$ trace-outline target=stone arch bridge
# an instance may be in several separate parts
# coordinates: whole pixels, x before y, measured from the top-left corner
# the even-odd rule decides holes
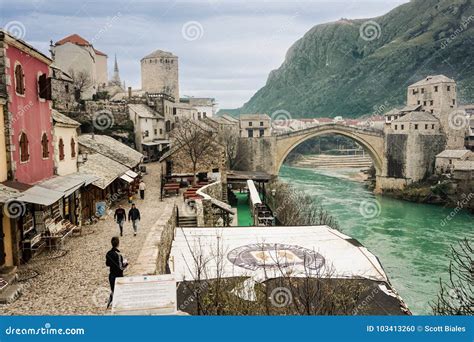
[[[360,144],[368,152],[372,159],[376,170],[377,175],[381,175],[383,166],[384,144],[384,134],[382,130],[378,130],[366,128],[362,128],[334,123],[324,124],[292,132],[280,134],[276,136],[274,168],[273,170],[267,170],[274,174],[278,174],[279,170],[288,154],[296,147],[305,141],[318,136],[332,134],[341,135],[349,138]]]

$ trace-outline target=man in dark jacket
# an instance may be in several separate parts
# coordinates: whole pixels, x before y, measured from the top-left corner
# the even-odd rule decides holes
[[[138,227],[138,223],[140,220],[140,211],[136,208],[134,203],[133,202],[131,209],[129,210],[128,217],[128,221],[132,221],[132,225],[134,230],[134,236],[136,236]]]
[[[109,279],[109,283],[111,288],[111,292],[109,300],[107,307],[108,308],[112,302],[114,290],[115,283],[115,279],[119,277],[123,277],[123,273],[124,269],[129,265],[126,259],[124,259],[122,255],[118,249],[119,243],[119,237],[114,237],[111,239],[112,249],[107,252],[106,257],[106,266],[110,267]]]
[[[119,226],[120,232],[120,236],[123,236],[123,225],[126,220],[126,212],[124,208],[119,204],[117,209],[116,210],[114,215],[114,219],[117,223]]]

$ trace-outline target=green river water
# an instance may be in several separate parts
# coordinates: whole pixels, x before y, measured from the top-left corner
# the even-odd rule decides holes
[[[432,314],[430,303],[435,300],[439,287],[439,278],[446,278],[449,262],[448,255],[451,245],[464,237],[474,240],[474,216],[465,212],[459,212],[446,224],[441,224],[454,209],[432,205],[412,203],[374,194],[365,187],[363,183],[350,180],[347,176],[358,171],[353,169],[324,170],[305,169],[283,166],[280,171],[280,178],[307,192],[337,219],[342,232],[358,240],[379,258],[392,284],[414,314]]]

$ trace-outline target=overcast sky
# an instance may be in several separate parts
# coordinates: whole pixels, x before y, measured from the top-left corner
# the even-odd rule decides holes
[[[344,18],[368,18],[380,15],[407,1],[401,0],[276,1],[271,0],[249,1],[208,0],[200,1],[120,0],[63,0],[0,0],[0,27],[8,27],[23,36],[25,40],[44,52],[48,52],[50,40],[56,41],[73,33],[77,33],[93,43],[94,47],[109,55],[109,77],[113,66],[113,56],[117,54],[121,78],[134,88],[140,88],[140,58],[157,49],[170,51],[179,56],[180,80],[180,95],[215,97],[221,108],[232,108],[240,106],[265,84],[269,72],[280,66],[289,47],[314,25]]]

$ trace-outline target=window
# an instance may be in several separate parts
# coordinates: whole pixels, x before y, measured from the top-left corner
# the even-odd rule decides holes
[[[451,88],[448,84],[447,89],[447,91],[450,91]]]
[[[421,92],[423,95],[424,91],[424,88],[421,88]]]
[[[173,115],[176,115],[177,113],[177,108],[175,107],[173,107]]]
[[[65,93],[69,93],[69,84],[65,84]]]
[[[254,130],[250,129],[248,131],[248,137],[251,138],[253,137],[253,131]]]
[[[434,113],[434,110],[432,109],[429,111],[432,113]]]
[[[412,92],[413,96],[414,95],[417,93],[416,89],[413,89]]]
[[[205,112],[203,112],[203,117],[206,118],[207,117],[207,113]]]
[[[49,148],[48,144],[49,144],[48,138],[46,133],[43,133],[41,141],[42,149],[42,157],[46,159],[47,158],[49,158]]]
[[[15,68],[15,85],[16,93],[21,95],[25,94],[25,83],[23,69],[21,65],[19,64],[17,64]]]
[[[29,152],[28,139],[26,133],[22,132],[20,136],[20,162],[27,162],[29,159]]]
[[[438,86],[434,86],[434,91],[437,92],[438,92]]]
[[[249,126],[252,126],[253,124],[253,122],[249,122]]]
[[[47,100],[51,100],[51,78],[48,78],[46,74],[41,74],[38,79],[38,94],[39,98]]]
[[[157,129],[155,127],[154,131],[154,135],[157,135]]]
[[[165,128],[166,132],[170,132],[171,130],[171,123],[168,119],[165,123]]]
[[[401,128],[401,130],[404,130],[404,125],[402,123]]]
[[[260,126],[263,126],[263,122],[260,122]]]
[[[159,129],[160,135],[163,134],[163,130],[161,128]]]
[[[415,124],[414,127],[415,130],[418,130],[418,124]]]
[[[65,156],[64,149],[64,143],[62,138],[59,139],[59,145],[58,143],[59,149],[59,160],[64,160]]]
[[[453,105],[455,105],[456,100],[454,98],[452,101]]]
[[[198,112],[198,119],[201,120],[201,114],[202,113]]]
[[[398,126],[399,125],[395,125],[395,130],[397,130]]]
[[[426,106],[427,105],[427,101],[424,101],[423,104],[423,106]]]
[[[433,100],[430,100],[430,105],[433,106],[434,102]]]
[[[432,123],[432,129],[436,128],[435,127],[434,123],[433,125]]]
[[[418,106],[421,102],[419,99],[417,102]]]
[[[425,129],[428,129],[428,124],[425,124]]]
[[[76,156],[76,144],[74,138],[71,138],[71,143],[70,141],[71,147],[71,158],[75,158]]]
[[[260,129],[259,132],[259,136],[262,137],[264,136],[264,129]]]

